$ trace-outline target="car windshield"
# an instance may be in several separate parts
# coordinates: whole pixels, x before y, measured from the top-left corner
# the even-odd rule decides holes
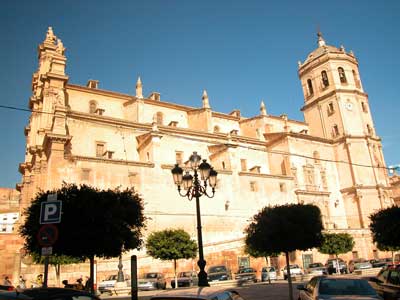
[[[319,287],[319,294],[328,295],[376,295],[375,291],[369,284],[366,280],[356,279],[321,279]]]
[[[210,267],[208,271],[210,273],[222,272],[226,272],[226,267],[224,266],[218,266],[214,267]]]
[[[241,269],[240,269],[238,273],[248,273],[253,272],[255,271],[251,268],[243,268]]]
[[[323,266],[322,263],[311,263],[310,265],[309,263],[309,268],[323,267],[321,266]]]
[[[299,266],[295,264],[294,265],[290,265],[290,269],[300,268],[299,267]],[[287,269],[287,266],[285,266],[284,269]]]
[[[146,273],[144,277],[144,278],[149,279],[153,279],[157,278],[157,273]]]
[[[107,277],[106,280],[117,280],[117,275],[111,275]]]
[[[192,272],[180,272],[178,277],[191,277],[192,276]]]

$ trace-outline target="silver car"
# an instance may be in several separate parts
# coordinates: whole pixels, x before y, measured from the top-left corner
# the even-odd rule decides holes
[[[277,273],[275,267],[271,266],[272,267],[263,267],[261,271],[261,281],[264,282],[272,280],[277,280]]]
[[[150,300],[212,300],[219,299],[240,300],[244,300],[236,290],[217,286],[211,286],[209,287],[194,287],[185,289],[171,290],[160,293],[150,298]]]

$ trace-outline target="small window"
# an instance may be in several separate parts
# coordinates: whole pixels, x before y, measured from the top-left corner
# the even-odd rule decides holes
[[[284,183],[279,183],[280,192],[286,192],[286,184]]]
[[[183,152],[181,151],[176,151],[176,164],[181,165],[183,164]]]
[[[85,168],[83,168],[82,171],[81,176],[81,180],[86,181],[88,181],[90,178],[90,171],[92,170]]]
[[[354,81],[357,88],[360,88],[361,86],[360,81],[357,74],[355,70],[352,70]]]
[[[134,172],[129,172],[128,175],[129,180],[129,184],[132,186],[138,184],[138,176],[137,176],[138,174]]]
[[[327,72],[326,71],[322,71],[321,73],[321,77],[324,89],[325,88],[329,86],[329,78],[328,80]]]
[[[156,121],[157,125],[163,125],[163,113],[161,112],[157,112],[156,117]]]
[[[96,157],[103,157],[105,153],[105,143],[99,142],[97,142],[96,145]]]
[[[214,133],[220,133],[220,127],[218,126],[214,126]]]
[[[352,251],[353,260],[354,259],[358,259],[359,258],[358,251]]]
[[[368,135],[372,135],[373,133],[373,131],[370,125],[369,124],[365,125],[367,126],[367,129]]]
[[[328,103],[328,108],[327,112],[328,110],[328,115],[332,115],[335,111],[333,102],[329,102],[331,103]]]
[[[333,127],[333,129],[332,136],[335,137],[339,136],[339,130],[338,125],[335,124]]]
[[[93,100],[89,102],[89,113],[94,114],[96,113],[97,107],[97,102]]]
[[[225,167],[225,163],[226,162],[222,161],[222,169],[225,170],[226,166]]]
[[[338,72],[340,80],[341,83],[346,84],[347,82],[347,81],[344,69],[341,67],[339,67],[338,70]]]
[[[247,171],[247,160],[245,159],[241,159],[241,170],[243,171]]]
[[[313,95],[313,88],[311,79],[309,79],[308,78],[307,83],[308,88],[309,96]]]
[[[251,181],[250,184],[250,191],[255,192],[257,192],[258,188],[257,187],[257,182],[253,181]]]
[[[361,102],[362,111],[365,113],[369,112],[368,111],[368,110],[367,106],[365,102]]]
[[[320,156],[318,151],[314,151],[313,153],[314,163],[316,163],[316,164],[320,163]]]

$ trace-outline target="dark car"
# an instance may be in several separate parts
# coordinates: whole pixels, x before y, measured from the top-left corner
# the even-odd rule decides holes
[[[15,287],[11,285],[0,285],[0,291],[11,291],[15,289]]]
[[[376,277],[372,277],[368,278],[369,282],[371,285],[383,299],[387,300],[390,299],[400,299],[400,265],[395,266],[386,266],[380,271]]]
[[[335,299],[340,299],[344,300],[353,299],[371,300],[381,299],[377,293],[365,279],[352,277],[324,276],[315,276],[305,285],[298,285],[297,288],[299,291],[299,300]]]
[[[218,281],[229,280],[233,277],[231,277],[231,272],[223,265],[220,265],[216,266],[212,266],[208,268],[207,273],[208,277],[208,281]]]
[[[325,265],[326,268],[329,275],[334,274],[337,272],[337,260],[339,263],[339,270],[341,274],[347,274],[348,272],[347,266],[345,261],[344,261],[340,258],[336,259],[328,259]]]
[[[256,270],[250,267],[246,267],[248,268],[243,268],[239,269],[238,273],[235,275],[235,279],[240,281],[241,282],[251,281],[252,282],[257,282],[257,274]]]
[[[184,271],[186,272],[181,272],[178,274],[177,281],[178,287],[186,287],[197,286],[198,284],[198,277],[196,272],[192,271]],[[175,288],[175,279],[173,279],[172,278],[171,283],[172,288]]]
[[[237,291],[229,288],[215,286],[209,287],[195,287],[186,289],[174,290],[165,291],[150,298],[150,300],[244,300]]]
[[[0,292],[0,300],[11,300],[15,299],[26,300],[64,300],[68,299],[79,300],[100,300],[100,298],[87,292],[73,289],[61,288],[34,288],[30,289],[26,289],[19,291]]]
[[[150,273],[145,273],[144,276],[138,279],[138,289],[141,290],[151,290],[162,289],[166,289],[166,281],[164,275],[161,273],[156,272],[152,272]]]

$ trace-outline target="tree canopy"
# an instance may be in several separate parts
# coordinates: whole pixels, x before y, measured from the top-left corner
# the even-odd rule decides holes
[[[318,207],[313,205],[289,204],[281,206],[264,207],[260,212],[253,216],[252,221],[245,230],[246,235],[245,242],[253,251],[270,254],[284,252],[290,252],[296,250],[305,250],[319,246],[322,240],[322,232],[323,226],[322,224],[321,213]]]
[[[49,194],[57,194],[57,199],[62,201],[62,214],[61,223],[55,224],[59,230],[58,239],[53,246],[53,254],[57,256],[68,256],[83,260],[90,259],[91,263],[91,278],[93,276],[92,271],[94,256],[105,258],[118,257],[124,251],[140,247],[142,243],[142,232],[145,227],[145,221],[143,201],[133,189],[118,190],[101,190],[85,185],[64,184],[60,189],[38,193],[25,212],[25,221],[20,230],[21,235],[25,238],[25,247],[29,253],[41,254],[41,247],[36,239],[40,226],[39,222],[41,203],[46,201]]]
[[[319,252],[320,252],[324,254],[337,255],[351,251],[352,251],[353,248],[355,243],[352,236],[350,234],[346,233],[324,233],[322,243],[320,247],[318,248]]]
[[[391,251],[395,251],[400,250],[400,207],[396,206],[393,206],[388,208],[381,210],[371,215],[370,218],[371,222],[369,226],[372,234],[373,240],[377,245],[380,250]]]
[[[147,254],[155,258],[163,260],[173,260],[174,264],[175,283],[175,287],[178,287],[176,272],[177,267],[175,262],[179,259],[184,259],[195,258],[197,253],[197,246],[196,242],[192,240],[189,234],[182,229],[166,229],[162,231],[153,232],[148,236],[146,244],[146,250]]]
[[[270,254],[284,252],[286,256],[286,261],[289,286],[289,298],[293,300],[292,283],[290,273],[289,252],[297,250],[306,250],[311,248],[320,246],[322,239],[322,232],[323,227],[320,209],[316,206],[312,205],[292,204],[282,205],[284,206],[265,207],[258,213],[254,215],[251,222],[245,230],[246,235],[245,240],[246,248],[256,255],[263,254]]]

